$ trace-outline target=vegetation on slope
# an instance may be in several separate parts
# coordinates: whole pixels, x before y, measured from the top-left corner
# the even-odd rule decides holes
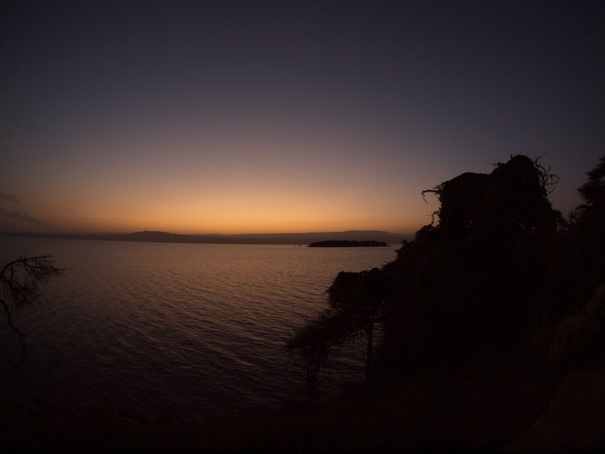
[[[404,242],[396,259],[379,270],[340,274],[327,292],[329,307],[295,333],[286,344],[291,355],[301,364],[313,363],[315,352],[322,352],[322,362],[304,377],[312,389],[329,368],[329,355],[354,336],[367,336],[367,389],[379,389],[392,406],[389,411],[405,413],[410,409],[399,405],[396,396],[404,394],[416,376],[417,393],[430,392],[439,395],[462,381],[473,384],[460,393],[458,404],[446,397],[438,407],[442,416],[432,413],[429,401],[419,413],[434,430],[446,431],[442,439],[430,437],[423,441],[413,435],[428,433],[409,421],[405,422],[420,432],[410,433],[407,446],[469,449],[499,447],[533,422],[554,391],[556,382],[570,369],[605,353],[605,234],[605,157],[589,175],[588,182],[579,189],[585,203],[573,211],[568,221],[552,207],[548,197],[557,178],[539,163],[524,156],[514,156],[506,163],[498,163],[491,174],[466,173],[424,192],[436,196],[441,204],[431,223],[419,229],[412,242]],[[516,421],[526,421],[520,427],[487,411],[495,393],[486,402],[479,376],[488,377],[492,388],[516,403]],[[483,427],[481,423],[498,425],[506,434]],[[522,391],[528,386],[533,387],[533,398]],[[377,331],[382,334],[377,344],[372,338]],[[475,424],[468,421],[477,410]],[[526,400],[515,400],[524,394]]]
[[[434,194],[440,202],[440,209],[434,214],[432,223],[421,228],[410,243],[404,242],[396,259],[382,268],[358,273],[341,273],[327,292],[330,306],[298,331],[287,343],[290,353],[304,363],[313,360],[312,353],[327,345],[330,352],[353,336],[367,336],[368,379],[385,380],[420,369],[435,370],[444,367],[464,367],[480,358],[523,351],[525,356],[543,359],[556,357],[551,351],[561,344],[565,326],[584,326],[591,343],[597,345],[602,336],[600,303],[591,303],[591,309],[581,309],[605,276],[602,261],[605,249],[602,233],[605,229],[603,196],[605,159],[589,175],[589,182],[580,189],[586,203],[576,210],[568,223],[552,206],[547,196],[557,178],[536,161],[520,154],[496,166],[491,174],[465,173],[424,192]],[[377,349],[372,337],[376,329],[383,334]],[[317,383],[317,376],[308,378]]]
[[[217,416],[196,422],[142,421],[100,410],[87,422],[58,408],[14,416],[3,422],[6,446],[128,448],[132,447],[189,448],[216,451],[243,451],[247,450],[321,452],[364,450],[370,451],[499,449],[529,428],[548,405],[564,372],[605,352],[605,261],[605,157],[589,175],[589,180],[580,190],[585,203],[576,209],[567,221],[553,209],[547,197],[555,178],[537,162],[523,156],[515,156],[488,175],[466,173],[424,192],[438,197],[441,207],[434,215],[434,222],[420,229],[412,242],[404,242],[395,260],[384,267],[356,273],[340,273],[327,291],[328,307],[300,328],[287,342],[287,348],[308,388],[310,399],[294,399],[278,410],[237,416]],[[330,359],[344,343],[358,336],[366,337],[367,383],[346,390],[341,398],[320,405],[314,398],[323,373],[329,370]]]

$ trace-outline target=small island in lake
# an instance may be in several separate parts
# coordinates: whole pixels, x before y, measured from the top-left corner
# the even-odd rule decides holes
[[[365,241],[351,240],[330,240],[328,241],[322,241],[314,242],[308,245],[308,247],[385,247],[389,245],[386,242],[370,240]]]

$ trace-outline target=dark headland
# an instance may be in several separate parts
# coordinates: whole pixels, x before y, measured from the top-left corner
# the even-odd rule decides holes
[[[301,389],[277,408],[260,408],[236,414],[206,415],[201,407],[199,419],[181,420],[168,415],[150,419],[119,408],[58,408],[39,400],[26,408],[15,402],[10,390],[0,389],[0,449],[49,449],[111,451],[129,450],[231,452],[605,452],[605,378],[605,236],[605,155],[578,190],[584,202],[566,219],[553,208],[547,196],[557,178],[537,161],[519,154],[495,166],[491,174],[464,173],[425,191],[434,194],[440,202],[435,221],[419,229],[412,240],[402,244],[395,259],[379,268],[357,272],[340,272],[326,291],[327,300],[323,310],[299,326],[285,344],[293,371],[301,379]],[[322,383],[329,378],[342,347],[355,349],[366,358],[364,382],[351,377],[338,396],[322,400]]]

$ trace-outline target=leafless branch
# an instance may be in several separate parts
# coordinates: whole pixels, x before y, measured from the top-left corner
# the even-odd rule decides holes
[[[49,256],[38,256],[36,257],[21,257],[6,264],[2,268],[0,272],[0,284],[2,287],[2,295],[0,298],[0,304],[4,308],[4,312],[6,316],[6,322],[10,329],[14,331],[19,339],[21,347],[21,357],[20,362],[27,359],[25,352],[25,334],[15,325],[12,314],[12,308],[36,302],[42,294],[41,289],[42,285],[54,277],[60,276],[64,270],[55,266]]]

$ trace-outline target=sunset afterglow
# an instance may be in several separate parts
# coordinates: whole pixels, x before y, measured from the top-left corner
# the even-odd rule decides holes
[[[603,152],[603,35],[589,3],[566,3],[558,10],[547,2],[512,2],[497,6],[487,2],[404,2],[382,7],[369,2],[144,2],[60,2],[14,2],[4,14],[1,39],[3,104],[1,108],[0,231],[93,232],[168,231],[178,233],[236,233],[380,230],[410,234],[429,221],[436,206],[422,200],[421,191],[466,171],[488,173],[512,154],[537,156],[561,178],[553,197],[555,207],[565,214],[580,202],[576,190]]]

